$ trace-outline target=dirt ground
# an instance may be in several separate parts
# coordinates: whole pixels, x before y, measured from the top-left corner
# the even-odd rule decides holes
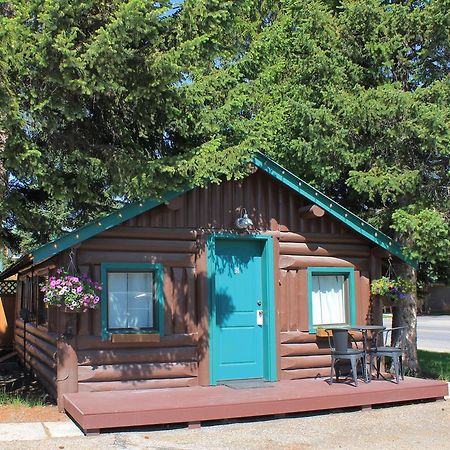
[[[23,368],[17,362],[17,358],[10,360],[7,364],[0,364],[0,423],[20,422],[61,421],[69,420],[65,414],[59,413],[54,401],[50,398],[43,388],[35,379],[25,372]]]
[[[25,422],[34,422],[47,421],[52,422],[69,420],[65,414],[59,413],[57,407],[52,405],[28,407],[29,406],[11,405],[0,405],[0,423]]]
[[[234,423],[213,425],[191,430],[186,428],[156,429],[145,429],[108,433],[90,437],[79,437],[22,442],[0,444],[0,449],[12,449],[17,450],[28,449],[39,450],[58,449],[62,450],[107,449],[145,449],[172,450],[176,449],[199,450],[225,449],[230,450],[274,449],[287,450],[332,450],[336,449],[355,450],[373,450],[450,449],[450,402],[441,401],[376,409],[364,412],[359,411],[322,414],[289,416],[282,419],[251,420]]]

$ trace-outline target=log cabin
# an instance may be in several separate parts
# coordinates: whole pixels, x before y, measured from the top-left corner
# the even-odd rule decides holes
[[[225,380],[261,379],[270,381],[309,378],[329,374],[331,360],[328,344],[315,333],[320,325],[339,324],[376,323],[381,322],[381,307],[370,295],[370,282],[381,275],[383,262],[389,257],[412,264],[392,239],[262,154],[256,154],[247,178],[198,187],[129,205],[28,253],[1,274],[1,279],[18,274],[14,346],[24,364],[29,367],[62,408],[64,393],[141,390],[195,386],[213,386]],[[71,259],[78,270],[103,285],[100,307],[75,315],[55,306],[46,307],[39,285],[59,267],[67,267]]]

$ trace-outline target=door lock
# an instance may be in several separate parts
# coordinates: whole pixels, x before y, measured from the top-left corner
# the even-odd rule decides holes
[[[257,306],[261,306],[262,305],[262,301],[260,300],[257,301]]]
[[[264,317],[263,312],[264,311],[260,309],[256,311],[256,321],[258,326],[262,326],[263,324]]]

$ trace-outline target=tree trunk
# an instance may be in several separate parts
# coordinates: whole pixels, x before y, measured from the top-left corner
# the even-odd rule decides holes
[[[406,372],[413,375],[417,373],[419,369],[417,350],[417,290],[412,293],[407,295],[405,299],[400,300],[397,307],[393,308],[393,316],[392,327],[406,326],[405,350],[404,355],[404,366]],[[417,279],[417,271],[412,267],[403,263],[397,270],[398,275],[409,280],[416,285]],[[392,339],[394,343],[397,339],[398,335],[393,334]]]

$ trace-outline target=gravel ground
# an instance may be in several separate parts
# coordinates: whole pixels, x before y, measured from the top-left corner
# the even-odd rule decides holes
[[[106,433],[99,436],[42,440],[4,444],[1,449],[65,450],[102,449],[141,449],[145,448],[162,450],[183,449],[207,450],[220,449],[280,449],[284,450],[321,449],[356,449],[398,450],[407,449],[450,449],[450,401],[435,402],[376,409],[364,412],[359,411],[310,415],[207,426],[193,430],[183,428],[164,430],[145,430],[116,433]]]

